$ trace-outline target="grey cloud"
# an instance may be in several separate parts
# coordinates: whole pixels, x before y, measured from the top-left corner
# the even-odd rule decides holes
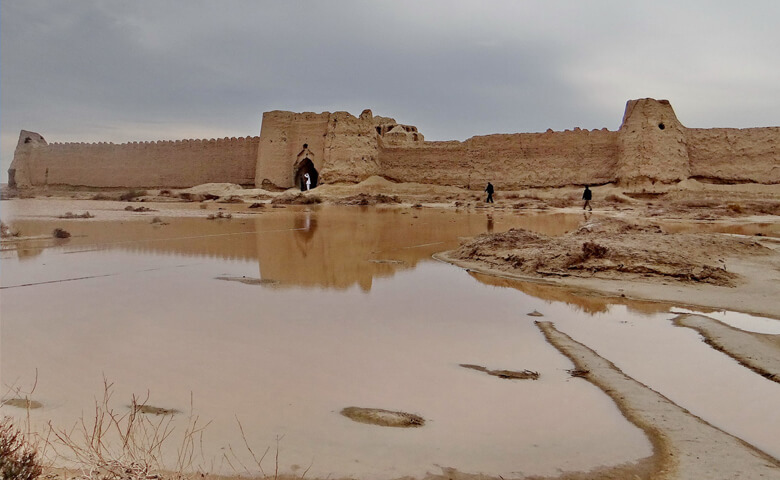
[[[780,8],[774,1],[759,1],[742,8],[725,2],[678,2],[630,3],[604,0],[596,2],[443,2],[287,1],[283,2],[172,0],[123,2],[28,0],[0,4],[2,63],[2,179],[20,129],[33,129],[54,140],[102,139],[116,141],[169,138],[191,125],[194,132],[231,132],[235,135],[258,135],[262,111],[277,109],[300,111],[347,110],[357,115],[364,107],[418,126],[428,139],[460,139],[479,134],[573,128],[617,128],[627,99],[648,96],[668,97],[689,127],[777,125],[780,97],[775,46],[780,43],[774,23]]]

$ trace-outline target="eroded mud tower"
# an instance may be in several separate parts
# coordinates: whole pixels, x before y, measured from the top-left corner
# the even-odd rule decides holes
[[[671,183],[689,178],[691,173],[686,136],[686,129],[678,120],[668,100],[639,99],[628,101],[619,133],[618,140],[616,175],[618,181],[625,185],[653,182]]]

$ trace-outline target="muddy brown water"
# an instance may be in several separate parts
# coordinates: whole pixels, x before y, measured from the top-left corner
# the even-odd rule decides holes
[[[634,376],[705,419],[778,457],[780,420],[774,406],[780,399],[780,389],[706,346],[693,331],[669,324],[671,306],[647,302],[617,303],[551,287],[472,274],[431,259],[432,253],[456,247],[458,237],[519,227],[557,235],[578,227],[582,215],[523,215],[349,207],[284,208],[227,220],[209,220],[193,206],[164,206],[135,220],[100,220],[125,205],[114,203],[55,208],[35,202],[3,202],[3,219],[28,235],[46,235],[59,226],[73,234],[66,240],[42,238],[4,246],[0,258],[1,351],[0,376],[10,398],[38,383],[31,397],[44,405],[30,414],[35,424],[71,426],[102,394],[104,377],[114,383],[115,408],[126,408],[132,396],[149,398],[149,404],[186,412],[171,420],[182,430],[191,406],[202,419],[212,421],[204,434],[200,467],[224,473],[244,473],[226,452],[233,452],[248,466],[251,461],[236,423],[239,418],[249,444],[259,452],[279,441],[281,471],[312,465],[308,476],[351,476],[365,478],[417,477],[447,466],[466,472],[508,476],[555,473],[623,463],[649,455],[651,446],[640,430],[627,422],[607,396],[584,380],[568,376],[571,363],[546,342],[527,313],[537,310],[563,331],[590,346]],[[427,419],[423,428],[399,429],[356,423],[338,413],[348,405],[408,412]],[[539,371],[538,381],[510,381],[462,368],[461,363],[496,369]],[[86,220],[54,220],[60,209],[93,212],[97,218]],[[152,225],[150,219],[174,208],[186,209],[189,217],[164,219],[169,225]],[[2,414],[24,416],[11,406],[1,406]],[[257,279],[225,282],[218,277]],[[264,470],[273,469],[273,460],[265,460]]]

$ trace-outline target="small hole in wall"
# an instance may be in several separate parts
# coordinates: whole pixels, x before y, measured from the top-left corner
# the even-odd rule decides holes
[[[658,127],[660,130],[664,130],[665,129],[665,125],[664,123],[660,123],[659,122]]]

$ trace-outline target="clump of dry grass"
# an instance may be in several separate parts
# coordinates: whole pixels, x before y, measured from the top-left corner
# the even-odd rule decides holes
[[[63,239],[68,238],[72,235],[69,232],[61,228],[55,228],[52,233],[52,236],[56,238]]]
[[[0,479],[9,480],[34,480],[42,474],[42,467],[37,450],[29,441],[27,437],[13,423],[12,418],[4,417],[0,422]]]
[[[233,214],[229,213],[225,213],[221,211],[216,214],[209,214],[206,218],[210,220],[221,219],[231,219]]]
[[[151,208],[143,206],[135,207],[131,206],[133,205],[129,205],[124,208],[125,211],[138,212],[147,212],[158,211]]]
[[[582,257],[583,261],[592,258],[604,258],[608,252],[607,248],[595,242],[585,242],[582,246]]]
[[[181,443],[176,450],[176,465],[167,465],[163,459],[163,447],[168,444],[174,430],[172,422],[176,411],[172,409],[164,409],[165,414],[157,414],[157,409],[146,404],[148,397],[141,402],[133,395],[129,408],[118,411],[112,407],[112,384],[105,380],[103,398],[95,402],[94,415],[91,419],[82,418],[73,429],[67,430],[50,427],[53,439],[47,443],[58,455],[75,464],[82,473],[79,478],[83,480],[144,480],[160,478],[163,471],[175,472],[178,478],[184,477],[183,472],[191,470],[202,440],[202,434],[208,424],[201,424],[199,417],[190,412],[182,437]],[[149,412],[156,415],[150,417]]]
[[[75,214],[71,212],[67,212],[63,215],[62,215],[57,218],[66,219],[85,219],[94,218],[94,215],[87,211],[81,214]]]
[[[131,189],[124,193],[119,196],[119,200],[124,201],[129,201],[146,195],[149,193],[145,190],[141,190]]]

